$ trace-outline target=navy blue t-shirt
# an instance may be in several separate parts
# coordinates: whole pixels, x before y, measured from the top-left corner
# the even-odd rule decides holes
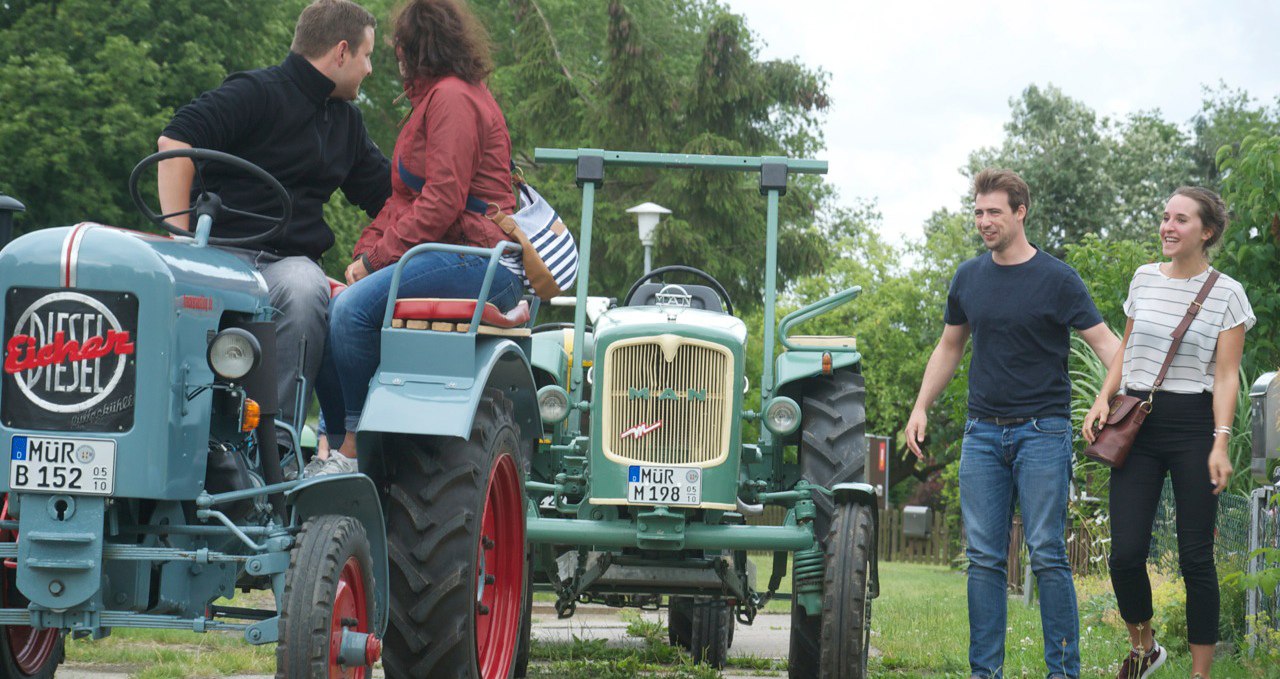
[[[1065,263],[1039,250],[1025,263],[1008,266],[996,264],[989,252],[961,263],[952,281],[944,321],[949,325],[969,325],[973,342],[969,374],[969,417],[1029,417],[1070,416],[1070,386],[1067,365],[1071,329],[1087,329],[1103,322],[1079,274]]]

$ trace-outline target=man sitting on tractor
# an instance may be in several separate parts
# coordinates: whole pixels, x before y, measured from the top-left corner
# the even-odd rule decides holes
[[[293,198],[293,217],[287,232],[251,249],[227,248],[261,273],[268,286],[272,306],[277,310],[278,390],[282,420],[298,426],[293,420],[299,362],[308,386],[316,380],[328,330],[329,286],[317,260],[336,240],[323,217],[322,207],[337,188],[373,218],[390,195],[390,163],[368,135],[358,108],[352,103],[370,72],[376,19],[370,12],[350,0],[316,0],[300,13],[289,55],[280,65],[231,75],[219,86],[179,109],[158,140],[160,151],[197,147],[230,153],[258,165],[280,181]],[[259,215],[271,209],[273,200],[255,180],[212,166],[199,168],[202,185],[230,204]],[[159,163],[158,184],[162,213],[172,214],[190,206],[196,166],[188,158],[174,158]],[[216,220],[213,236],[240,237],[261,232],[262,221],[228,212]],[[175,226],[190,228],[187,214],[170,217]]]

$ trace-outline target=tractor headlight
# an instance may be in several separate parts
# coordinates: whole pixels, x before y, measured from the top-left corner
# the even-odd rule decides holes
[[[230,328],[218,333],[208,347],[208,362],[211,368],[219,377],[229,380],[241,379],[256,367],[261,357],[261,348],[256,338],[246,330],[239,328]]]
[[[544,424],[557,424],[566,419],[569,413],[569,396],[564,389],[556,385],[547,385],[538,390],[537,396],[540,414]]]
[[[800,409],[797,403],[788,397],[781,396],[773,398],[765,409],[763,418],[765,426],[773,433],[779,435],[787,435],[793,433],[799,427],[801,415]]]

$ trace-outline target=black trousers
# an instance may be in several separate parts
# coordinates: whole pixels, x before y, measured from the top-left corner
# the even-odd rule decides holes
[[[1110,574],[1122,618],[1130,624],[1144,623],[1153,616],[1151,587],[1146,567],[1151,544],[1154,519],[1166,474],[1171,477],[1174,495],[1180,570],[1186,586],[1188,639],[1191,644],[1215,644],[1219,638],[1219,589],[1214,557],[1214,536],[1218,499],[1213,493],[1207,463],[1213,442],[1212,393],[1184,394],[1157,392],[1152,411],[1141,428],[1124,467],[1111,471],[1110,500],[1112,543]],[[1146,392],[1129,392],[1145,400]]]

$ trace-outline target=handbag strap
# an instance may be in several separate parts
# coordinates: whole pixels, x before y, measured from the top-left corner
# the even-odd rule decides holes
[[[1220,276],[1220,272],[1213,269],[1195,298],[1188,307],[1182,319],[1171,334],[1172,342],[1167,355],[1161,367],[1151,390],[1152,394],[1160,387],[1186,332],[1194,318],[1202,308],[1206,298]]]

